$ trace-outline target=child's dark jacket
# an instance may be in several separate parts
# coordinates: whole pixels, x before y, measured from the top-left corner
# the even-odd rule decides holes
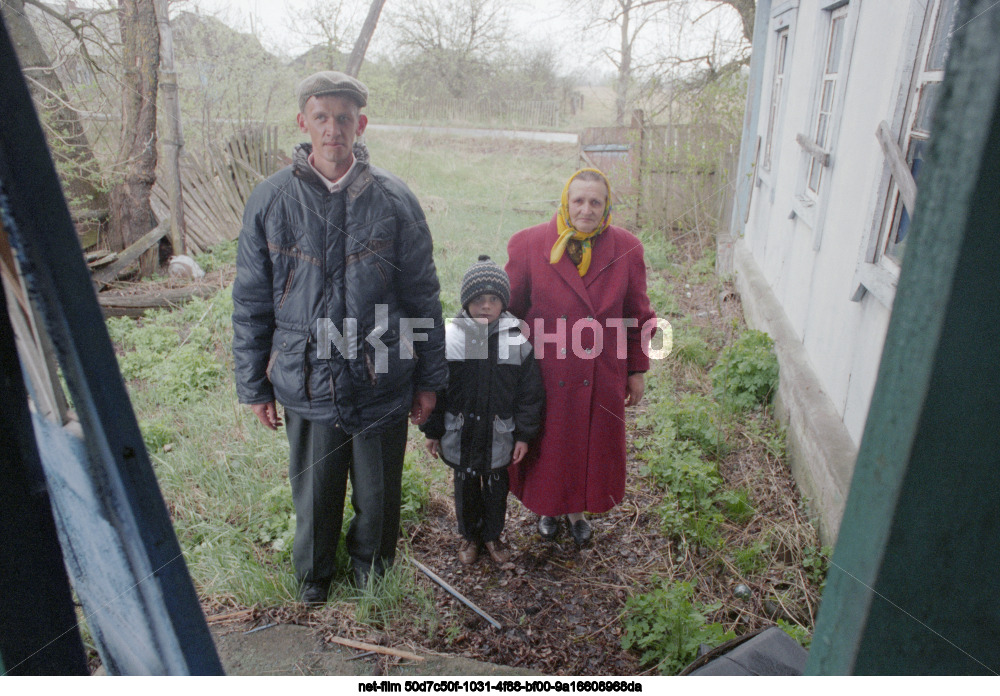
[[[530,344],[520,332],[518,319],[506,312],[489,326],[477,323],[464,312],[446,326],[446,353],[449,369],[449,381],[446,393],[439,393],[435,411],[421,429],[428,439],[439,439],[441,456],[448,465],[462,472],[480,474],[504,467],[510,463],[515,441],[530,442],[539,432],[544,401],[543,381]]]

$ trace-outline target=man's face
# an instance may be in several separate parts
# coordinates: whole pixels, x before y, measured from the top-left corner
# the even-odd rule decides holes
[[[328,171],[334,171],[338,177],[346,172],[353,160],[353,147],[355,140],[363,134],[367,124],[367,117],[361,113],[358,106],[351,98],[335,95],[320,95],[310,97],[306,104],[304,113],[298,113],[297,121],[301,131],[309,134],[317,168],[326,175]]]

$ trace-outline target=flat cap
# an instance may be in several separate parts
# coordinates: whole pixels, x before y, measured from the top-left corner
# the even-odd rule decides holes
[[[351,98],[361,107],[367,106],[368,89],[362,82],[344,73],[335,71],[320,71],[305,78],[297,87],[299,112],[304,112],[306,103],[310,97],[320,95],[335,94]]]

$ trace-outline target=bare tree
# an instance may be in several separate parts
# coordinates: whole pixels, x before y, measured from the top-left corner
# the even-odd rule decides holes
[[[712,0],[732,7],[740,14],[744,37],[747,42],[751,42],[753,37],[756,8],[756,0]]]
[[[641,36],[659,24],[669,9],[678,0],[569,0],[570,7],[584,16],[585,30],[605,29],[615,31],[617,35],[617,49],[605,51],[605,55],[614,65],[617,71],[616,86],[616,123],[622,126],[632,106],[632,87],[640,67],[636,63],[636,48]]]
[[[615,32],[617,48],[604,53],[616,68],[616,122],[623,126],[628,115],[638,103],[657,112],[670,103],[672,90],[706,83],[732,72],[745,63],[749,54],[749,42],[745,39],[721,35],[708,18],[726,5],[740,12],[743,32],[751,35],[755,0],[567,0],[569,6],[583,18],[585,33]]]
[[[160,44],[154,0],[119,0],[119,22],[122,40],[123,85],[122,92],[122,135],[119,153],[123,177],[111,190],[111,222],[108,238],[111,249],[122,249],[148,232],[156,224],[150,201],[150,193],[154,183],[157,159],[156,108]],[[146,275],[155,270],[157,259],[148,253],[141,262],[141,274]]]
[[[80,119],[77,107],[72,104],[54,67],[34,28],[27,17],[24,0],[0,0],[0,12],[11,36],[24,74],[43,119],[52,152],[60,171],[67,196],[72,202],[97,212],[105,211],[108,206],[107,194],[99,186],[100,177],[98,165]],[[85,58],[94,69],[99,69],[87,51],[89,36],[84,28],[94,26],[81,15],[64,15],[41,3],[28,0],[29,4],[49,14],[77,36]]]
[[[324,61],[327,70],[344,70],[344,56],[349,48],[358,24],[357,18],[360,12],[360,2],[331,2],[327,0],[313,0],[299,9],[289,6],[290,27],[293,31],[309,40],[313,45],[323,47]]]
[[[474,87],[481,85],[489,70],[490,63],[507,45],[510,24],[506,7],[501,0],[414,0],[407,8],[397,10],[390,21],[397,36],[397,43],[409,61],[409,77],[411,82],[420,77],[432,76],[442,85],[450,96],[457,98],[468,96]]]

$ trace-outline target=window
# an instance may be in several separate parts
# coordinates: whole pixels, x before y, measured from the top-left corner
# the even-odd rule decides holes
[[[788,27],[784,26],[777,34],[776,48],[772,83],[770,104],[765,142],[764,155],[762,165],[764,169],[770,171],[772,159],[774,134],[776,123],[781,113],[782,89],[784,83],[785,69],[789,35]]]
[[[876,137],[884,155],[884,163],[880,186],[875,191],[869,240],[859,252],[859,261],[855,278],[857,284],[852,300],[859,301],[868,291],[888,307],[892,305],[901,264],[905,253],[923,160],[931,134],[933,113],[938,99],[951,39],[958,0],[927,0],[923,15],[915,17],[909,32],[911,36],[903,62],[902,85],[892,126],[884,120],[880,125]]]
[[[814,56],[814,78],[810,112],[804,124],[805,131],[797,133],[795,139],[801,149],[801,155],[791,217],[798,219],[813,233],[813,250],[820,250],[829,200],[830,178],[841,125],[853,49],[860,13],[860,3],[840,0],[822,8],[811,48]]]
[[[935,0],[928,9],[921,44],[913,74],[911,90],[908,99],[903,133],[898,148],[898,154],[915,185],[918,180],[926,147],[931,131],[931,120],[938,97],[940,85],[943,79],[945,61],[948,53],[957,0]],[[899,264],[903,258],[909,227],[912,201],[906,201],[899,180],[905,175],[895,174],[891,184],[886,206],[878,254]]]
[[[813,143],[821,152],[815,152],[811,154],[806,181],[808,193],[814,197],[819,193],[824,169],[830,160],[823,155],[829,151],[830,133],[834,116],[834,100],[837,89],[843,43],[844,30],[847,13],[847,6],[843,6],[832,13],[826,44],[825,56],[819,100],[812,139]]]

